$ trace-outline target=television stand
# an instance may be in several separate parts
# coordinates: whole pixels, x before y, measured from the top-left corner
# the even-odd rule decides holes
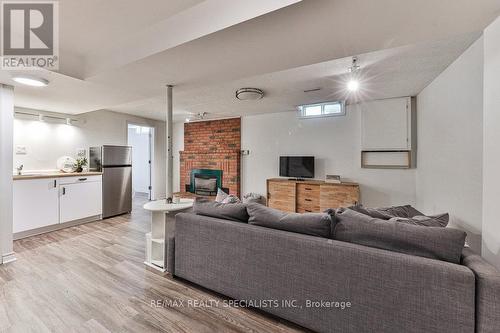
[[[330,208],[348,207],[354,205],[359,202],[359,185],[355,183],[344,182],[342,183],[326,183],[325,181],[306,179],[296,180],[298,179],[291,180],[284,178],[267,179],[267,206],[289,212],[305,213],[314,212],[321,212]]]

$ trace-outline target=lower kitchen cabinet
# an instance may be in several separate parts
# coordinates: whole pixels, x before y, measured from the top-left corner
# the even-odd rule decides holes
[[[97,176],[81,177],[68,177],[15,180],[13,188],[13,230],[15,239],[50,231],[73,225],[69,222],[80,223],[100,219],[102,215],[102,176]]]
[[[102,213],[102,182],[90,181],[88,182],[81,182],[61,185],[60,208],[60,222],[63,223],[103,214]]]
[[[52,179],[41,179],[19,180],[14,182],[13,189],[13,233],[23,232],[27,230],[35,229],[57,224],[59,223],[59,187],[56,178]]]

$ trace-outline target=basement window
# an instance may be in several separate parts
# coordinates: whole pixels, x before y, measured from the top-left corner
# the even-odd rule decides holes
[[[298,107],[299,113],[300,118],[311,118],[333,116],[345,116],[345,101],[330,101],[332,102],[327,102],[311,104],[302,105]]]

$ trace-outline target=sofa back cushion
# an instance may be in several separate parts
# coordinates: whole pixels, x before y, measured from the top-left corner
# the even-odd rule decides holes
[[[399,206],[383,207],[375,208],[377,211],[385,213],[391,216],[396,217],[410,218],[419,215],[425,215],[410,205],[402,205],[404,206]]]
[[[361,205],[356,205],[348,208],[355,211],[369,216],[375,218],[386,220],[391,220],[416,225],[439,227],[446,227],[449,221],[449,214],[446,213],[432,216],[427,216],[410,205],[375,208],[368,208]]]
[[[441,214],[428,216],[422,215],[417,215],[410,218],[398,217],[394,217],[389,220],[391,221],[402,222],[404,223],[423,226],[432,227],[447,227],[449,220],[449,213],[445,213]]]
[[[214,201],[200,200],[195,200],[193,207],[193,212],[198,215],[206,216],[223,219],[247,223],[249,218],[245,204],[239,203],[222,203]]]
[[[466,233],[457,229],[438,227],[426,227],[399,222],[379,219],[368,216],[350,209],[342,208],[335,213],[335,225],[333,235],[333,239],[402,253],[446,261],[459,264],[461,255],[465,241]]]
[[[326,238],[330,238],[332,221],[329,214],[323,213],[307,213],[303,214],[295,213],[287,213],[255,203],[250,203],[247,205],[247,209],[249,216],[249,224],[275,229]]]

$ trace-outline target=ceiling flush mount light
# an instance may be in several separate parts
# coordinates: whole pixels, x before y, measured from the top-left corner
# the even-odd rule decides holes
[[[12,79],[16,82],[25,85],[36,87],[44,87],[48,85],[49,81],[45,79],[41,78],[25,76],[16,76]]]
[[[359,64],[358,63],[358,59],[355,55],[352,59],[352,63],[351,67],[348,68],[348,72],[352,74],[351,75],[350,79],[347,84],[347,89],[352,92],[354,92],[358,90],[360,86],[360,84],[358,80],[357,79],[357,73],[359,72],[360,68]]]
[[[242,88],[237,90],[235,95],[238,100],[244,100],[242,101],[251,100],[258,100],[264,97],[264,93],[261,89],[255,88]]]
[[[350,91],[354,92],[358,90],[359,88],[359,81],[355,80],[356,79],[351,79],[347,84],[347,89]]]

